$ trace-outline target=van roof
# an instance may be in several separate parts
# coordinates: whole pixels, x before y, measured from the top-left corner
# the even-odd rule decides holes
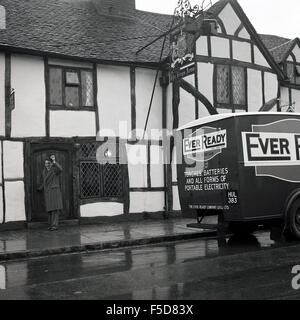
[[[222,120],[233,118],[237,118],[250,116],[257,115],[261,116],[268,115],[268,116],[272,115],[295,116],[300,116],[300,113],[280,112],[272,112],[274,113],[266,112],[255,112],[253,113],[237,113],[219,114],[206,117],[196,120],[185,125],[177,129],[177,131],[179,131],[196,127],[211,123]]]

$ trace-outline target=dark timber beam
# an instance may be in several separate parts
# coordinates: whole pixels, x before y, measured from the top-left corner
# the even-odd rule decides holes
[[[208,111],[211,115],[215,115],[218,114],[217,110],[215,109],[206,97],[202,94],[194,87],[186,81],[182,79],[180,79],[179,81],[178,79],[179,86],[186,91],[191,94],[197,99],[206,107]]]

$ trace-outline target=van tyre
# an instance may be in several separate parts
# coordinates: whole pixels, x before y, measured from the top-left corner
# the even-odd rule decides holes
[[[300,240],[300,198],[295,201],[294,202],[288,212],[287,219],[287,229],[285,233],[285,234],[288,238],[288,240]]]

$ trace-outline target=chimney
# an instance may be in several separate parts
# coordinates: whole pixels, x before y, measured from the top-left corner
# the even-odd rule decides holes
[[[123,17],[132,17],[135,13],[136,6],[135,5],[135,0],[92,0],[92,1],[98,12],[100,14]]]

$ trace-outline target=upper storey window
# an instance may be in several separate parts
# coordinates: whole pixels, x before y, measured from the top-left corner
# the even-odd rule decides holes
[[[54,108],[73,109],[85,109],[94,108],[94,74],[93,70],[77,68],[71,68],[51,66],[49,69],[49,98],[50,106]]]
[[[294,84],[300,85],[300,64],[296,64],[292,62],[287,62],[286,69],[288,77],[291,83]]]
[[[6,11],[4,6],[0,5],[0,29],[6,29]]]
[[[246,73],[245,68],[227,65],[217,65],[216,68],[215,86],[216,90],[216,97],[217,107],[220,108],[231,109],[233,113],[238,110],[246,110]]]

